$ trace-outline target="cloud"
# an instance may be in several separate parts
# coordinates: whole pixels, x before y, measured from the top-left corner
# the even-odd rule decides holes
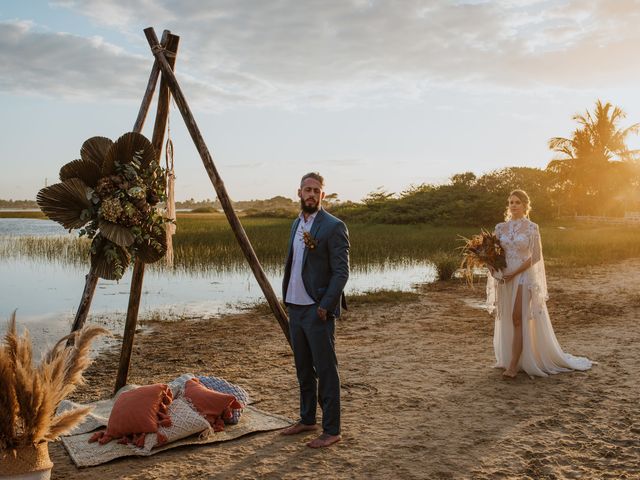
[[[444,2],[412,0],[394,1],[340,0],[307,1],[287,0],[222,0],[218,2],[165,0],[57,0],[51,4],[86,16],[91,22],[121,32],[127,40],[138,35],[142,46],[146,46],[141,29],[155,24],[158,36],[165,27],[182,36],[177,70],[187,96],[201,108],[215,109],[231,105],[276,105],[292,108],[311,106],[340,109],[350,105],[374,106],[395,101],[414,101],[437,89],[480,91],[487,88],[530,89],[569,88],[592,88],[631,85],[640,71],[640,65],[632,61],[640,38],[638,1],[521,0]],[[0,88],[7,89],[6,81],[27,90],[36,88],[39,68],[26,64],[33,58],[51,75],[41,90],[52,94],[69,89],[95,96],[105,87],[126,97],[139,96],[140,77],[146,82],[150,61],[118,50],[112,45],[69,35],[36,33],[32,27],[4,24],[3,30],[12,28],[20,41],[5,52],[19,77],[27,77],[28,82],[0,78]],[[64,71],[52,60],[64,58]],[[48,51],[48,60],[39,54]]]
[[[64,98],[85,99],[112,97],[127,99],[138,97],[149,73],[150,63],[148,59],[127,53],[117,46],[109,44],[99,37],[86,38],[64,33],[39,32],[31,22],[18,21],[0,22],[0,44],[4,45],[0,52],[0,63],[3,67],[0,77],[0,91],[15,93],[39,94]]]

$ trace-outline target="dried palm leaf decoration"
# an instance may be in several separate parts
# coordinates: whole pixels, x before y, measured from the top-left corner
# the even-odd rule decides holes
[[[84,142],[80,151],[81,159],[69,162],[60,169],[61,182],[41,189],[37,196],[38,204],[47,217],[61,224],[68,229],[81,229],[79,233],[92,239],[91,254],[91,263],[100,278],[120,280],[132,258],[137,258],[146,263],[152,263],[163,257],[166,251],[165,226],[168,220],[157,205],[166,199],[165,188],[166,179],[165,170],[158,164],[153,146],[147,138],[137,132],[128,132],[114,142],[104,137],[93,137]]]

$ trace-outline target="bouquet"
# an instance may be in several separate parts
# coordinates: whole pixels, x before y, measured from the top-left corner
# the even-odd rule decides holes
[[[500,280],[502,277],[502,270],[507,267],[504,251],[498,238],[493,234],[483,229],[480,234],[472,236],[470,239],[462,237],[466,244],[461,247],[463,259],[461,265],[465,272],[465,276],[470,284],[472,283],[474,269],[485,267],[495,270],[494,278]]]

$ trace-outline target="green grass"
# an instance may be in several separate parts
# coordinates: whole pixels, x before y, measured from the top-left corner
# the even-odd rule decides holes
[[[449,271],[458,264],[460,240],[459,235],[469,237],[481,228],[459,227],[436,227],[422,224],[414,225],[350,224],[351,258],[353,267],[364,269],[369,265],[431,260],[438,266],[442,278],[450,278]],[[575,267],[607,263],[640,256],[640,228],[633,227],[569,223],[541,226],[543,249],[548,268]],[[231,270],[245,268],[245,259],[223,214],[217,213],[180,213],[177,220],[177,232],[174,238],[176,268],[184,271]],[[50,261],[58,259],[88,265],[86,241],[79,242],[74,238],[41,237],[22,237],[18,239],[4,239],[0,244],[0,256],[27,255]],[[254,218],[244,217],[242,223],[262,264],[267,270],[282,267],[292,220],[279,218]],[[21,212],[34,219],[39,212]]]
[[[575,267],[604,264],[621,260],[640,257],[640,228],[631,226],[596,225],[590,224],[569,223],[557,224],[540,227],[543,246],[543,254],[548,267]]]

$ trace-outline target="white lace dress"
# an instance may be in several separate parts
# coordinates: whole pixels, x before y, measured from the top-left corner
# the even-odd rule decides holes
[[[507,274],[516,270],[522,263],[531,258],[532,266],[507,283],[500,283],[490,275],[487,284],[487,307],[491,313],[495,312],[494,347],[496,359],[496,367],[507,368],[510,364],[512,353],[513,326],[512,315],[518,287],[522,284],[522,319],[523,349],[518,368],[533,376],[544,376],[572,370],[587,370],[593,365],[589,359],[564,353],[556,338],[549,316],[546,304],[547,296],[546,278],[538,225],[525,218],[501,223],[497,225],[495,231],[505,251],[507,267],[503,272]]]

